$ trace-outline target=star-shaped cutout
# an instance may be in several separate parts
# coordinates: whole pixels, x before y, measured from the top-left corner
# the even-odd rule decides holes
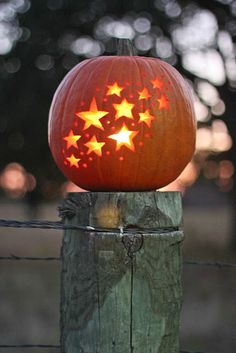
[[[134,104],[130,103],[125,99],[124,98],[120,104],[113,104],[113,105],[116,110],[115,120],[119,119],[121,117],[133,118],[132,111]]]
[[[74,154],[71,154],[71,156],[66,158],[69,162],[70,163],[70,167],[75,166],[77,168],[79,167],[78,163],[80,160],[80,159],[75,157]]]
[[[162,109],[169,109],[169,102],[167,98],[163,93],[160,98],[156,100],[159,102],[159,107],[157,108]]]
[[[163,85],[163,81],[159,80],[161,79],[156,78],[156,79],[151,81],[151,82],[153,86],[153,88],[156,88],[161,89]]]
[[[124,123],[123,125],[119,132],[115,134],[113,134],[109,136],[108,137],[115,140],[117,144],[116,145],[116,150],[118,150],[123,146],[125,146],[133,151],[135,150],[133,139],[138,133],[138,131],[132,131],[128,130],[126,125]]]
[[[152,120],[156,119],[155,118],[155,117],[151,115],[149,109],[145,110],[145,112],[141,113],[139,113],[140,121],[141,122],[143,122],[147,124],[149,128],[150,128]]]
[[[76,115],[85,121],[85,124],[83,130],[87,129],[92,125],[98,128],[103,129],[104,129],[100,121],[100,119],[109,113],[110,112],[104,111],[99,111],[97,105],[96,100],[94,97],[92,100],[88,111],[84,111],[76,113]]]
[[[101,150],[105,143],[106,142],[98,142],[96,136],[93,136],[86,144],[85,142],[85,146],[89,147],[88,154],[92,152],[96,153],[99,157],[100,156],[102,155],[102,151]]]
[[[71,147],[72,146],[76,148],[78,147],[77,145],[77,141],[82,137],[79,135],[74,135],[73,130],[70,130],[69,135],[63,138],[66,142],[67,140],[67,149]]]
[[[106,95],[116,95],[120,97],[120,95],[121,91],[125,88],[124,87],[120,87],[117,83],[118,82],[114,82],[114,83],[115,84],[106,86],[108,87],[108,91],[107,91]]]
[[[147,88],[143,88],[143,89],[142,91],[138,91],[139,95],[139,100],[146,99],[148,99],[150,96],[151,98],[151,96],[148,91]]]

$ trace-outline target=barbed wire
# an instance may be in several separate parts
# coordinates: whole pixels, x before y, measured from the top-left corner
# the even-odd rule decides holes
[[[81,230],[87,232],[92,232],[113,233],[132,234],[137,234],[137,232],[142,232],[142,231],[146,233],[151,232],[165,233],[178,230],[178,227],[169,227],[154,229],[140,229],[130,228],[126,229],[112,228],[102,228],[89,226],[73,225],[67,225],[60,221],[39,220],[29,221],[20,221],[12,219],[0,219],[0,227],[15,228],[24,228],[51,229],[64,230],[68,229],[77,230]],[[0,260],[29,261],[59,261],[62,259],[59,257],[35,257],[19,256],[12,254],[8,256],[0,256]],[[182,263],[186,265],[207,266],[221,268],[236,268],[236,264],[228,263],[221,262],[217,261],[212,262],[208,261],[199,261],[187,260]]]
[[[7,260],[20,261],[24,260],[35,261],[61,261],[61,258],[59,257],[35,257],[17,256],[12,254],[9,256],[0,256],[0,260]]]
[[[22,344],[20,345],[0,345],[0,348],[45,348],[43,349],[52,348],[59,349],[62,347],[59,345],[47,345],[39,344],[35,345],[27,344]],[[202,353],[200,352],[192,352],[184,351],[180,351],[180,353]]]
[[[59,349],[62,347],[59,345],[49,345],[39,344],[35,345],[27,344],[22,344],[20,345],[0,345],[0,348],[52,348]],[[183,353],[185,353],[184,351]]]
[[[75,230],[81,230],[86,232],[109,233],[116,233],[120,234],[121,232],[127,234],[137,234],[137,232],[152,233],[156,232],[161,233],[165,233],[170,232],[177,231],[180,229],[177,227],[172,227],[148,228],[143,229],[141,228],[110,228],[96,227],[85,225],[86,226],[78,225],[71,225],[65,224],[60,221],[52,221],[46,220],[42,221],[37,220],[31,221],[24,221],[0,219],[0,227],[15,228],[29,228],[44,229]]]
[[[101,228],[89,226],[73,225],[66,225],[59,221],[47,221],[49,220],[41,221],[36,220],[34,221],[24,221],[10,220],[0,219],[0,227],[21,228],[53,229],[64,230],[69,229],[80,230],[88,232],[94,231],[96,232],[111,233],[119,233],[122,231],[120,229],[110,228]],[[24,260],[31,261],[61,261],[61,257],[35,257],[19,256],[12,254],[9,256],[0,256],[0,260],[9,260],[20,261]],[[184,265],[212,266],[216,267],[221,268],[225,267],[236,268],[236,264],[217,262],[205,262],[188,260],[183,262]],[[20,345],[0,345],[0,349],[3,348],[39,348],[48,349],[50,348],[59,349],[62,347],[59,345],[31,344],[22,344]],[[164,227],[166,228],[153,229],[149,229],[148,232],[154,232],[158,230],[158,232],[167,232],[180,230],[176,227]],[[121,234],[125,233],[136,234],[137,229],[123,229]],[[201,352],[196,352],[180,351],[180,353],[199,353]],[[143,229],[138,229],[139,233]],[[144,231],[147,232],[146,228]]]
[[[220,262],[213,262],[205,261],[207,262],[201,261],[193,261],[189,260],[182,263],[185,265],[191,265],[206,266],[222,268],[226,267],[231,268],[236,268],[236,264]]]

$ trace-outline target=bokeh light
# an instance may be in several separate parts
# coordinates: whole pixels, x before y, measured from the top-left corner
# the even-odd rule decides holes
[[[7,195],[8,196],[12,198],[20,198],[24,197],[25,193],[29,192],[34,190],[36,186],[36,181],[35,177],[31,174],[26,172],[26,171],[23,166],[18,163],[13,162],[8,164],[1,173],[0,176],[0,187],[4,190]]]
[[[236,13],[236,1],[230,0],[219,0],[215,1],[217,9],[217,2],[227,7],[227,11],[222,11],[222,22],[219,21],[219,14],[209,9],[205,9],[196,2],[184,2],[177,0],[153,0],[153,10],[122,11],[118,14],[112,11],[107,11],[106,4],[101,1],[89,2],[85,7],[79,6],[68,16],[68,23],[57,31],[53,30],[51,38],[48,28],[38,32],[33,31],[29,22],[21,20],[34,5],[28,0],[10,0],[0,3],[0,49],[2,69],[0,70],[3,78],[12,79],[25,68],[25,59],[19,55],[20,51],[14,51],[18,42],[20,46],[26,46],[38,38],[37,50],[32,62],[41,78],[50,77],[53,81],[58,72],[62,75],[84,59],[104,55],[115,55],[117,50],[117,43],[119,39],[128,39],[132,40],[138,55],[157,57],[173,65],[182,66],[190,84],[190,88],[195,95],[194,108],[198,124],[196,151],[193,164],[197,167],[195,182],[200,174],[207,178],[213,173],[213,163],[217,163],[218,176],[220,159],[232,149],[234,137],[230,125],[227,120],[230,107],[224,100],[221,89],[229,89],[233,92],[236,88],[236,68],[235,47],[236,21],[234,17]],[[0,133],[7,133],[5,144],[9,151],[16,152],[23,151],[27,145],[28,141],[27,133],[19,127],[12,129],[8,114],[1,115],[0,124]],[[60,183],[54,185],[48,178],[43,183],[40,190],[46,198],[51,199],[58,196],[63,189],[70,190],[76,187],[66,183],[62,188]],[[61,16],[65,8],[69,9],[64,0],[46,0],[45,7],[52,17]],[[30,99],[28,94],[27,99],[22,100],[22,107],[26,109]],[[217,156],[218,162],[211,160],[211,156]],[[184,189],[183,182],[180,187]],[[41,89],[39,84],[36,89]]]

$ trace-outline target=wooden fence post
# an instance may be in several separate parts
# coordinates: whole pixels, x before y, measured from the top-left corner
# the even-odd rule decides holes
[[[62,248],[61,307],[61,337],[62,353],[179,353],[179,316],[182,299],[181,273],[182,263],[181,245],[183,238],[183,233],[180,229],[182,221],[181,195],[176,192],[88,192],[84,193],[70,193],[59,210],[66,225],[88,225],[101,228],[120,228],[120,233],[114,229],[100,233],[95,231],[87,232],[71,229],[65,230]]]

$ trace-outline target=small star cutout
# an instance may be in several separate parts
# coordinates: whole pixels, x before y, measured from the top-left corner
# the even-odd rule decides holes
[[[78,163],[80,160],[80,159],[75,157],[74,154],[71,154],[71,156],[66,158],[69,162],[70,163],[70,167],[75,166],[76,168],[80,167],[78,165]]]
[[[133,118],[132,110],[134,106],[134,104],[130,103],[125,99],[124,98],[120,104],[113,104],[114,108],[116,109],[116,113],[115,120],[119,119],[121,117]]]
[[[153,88],[156,88],[161,89],[163,85],[163,82],[157,78],[156,79],[151,81],[152,85],[153,83]]]
[[[91,102],[90,107],[88,111],[84,111],[76,113],[76,115],[85,121],[85,125],[83,129],[83,130],[87,129],[92,125],[101,129],[103,129],[103,127],[100,121],[100,119],[109,113],[110,112],[104,111],[99,111],[97,105],[96,100],[94,97]]]
[[[147,109],[145,112],[141,113],[139,113],[140,121],[141,122],[143,122],[147,124],[149,128],[150,128],[152,120],[156,119],[154,118],[155,117],[151,115],[149,110]]]
[[[71,147],[72,146],[76,148],[78,148],[77,143],[77,141],[82,137],[79,135],[74,135],[73,130],[70,130],[69,135],[63,138],[66,142],[67,140],[67,149]]]
[[[102,154],[101,148],[102,150],[102,148],[105,144],[105,142],[98,142],[96,136],[93,136],[86,144],[85,142],[85,146],[89,147],[88,154],[92,152],[96,153],[99,156],[103,155]]]
[[[115,134],[108,136],[110,138],[116,140],[117,145],[116,146],[116,150],[118,150],[123,146],[125,146],[133,151],[135,150],[134,144],[133,143],[133,139],[138,133],[138,131],[129,131],[125,125],[123,125],[119,132]]]
[[[108,85],[107,88],[108,86],[108,90],[106,94],[107,95],[116,95],[120,97],[120,95],[121,91],[125,88],[124,87],[120,87],[117,83],[116,81],[113,85]]]
[[[151,96],[148,91],[147,88],[145,88],[141,91],[138,91],[139,95],[139,100],[146,99],[148,99],[150,96],[151,98]]]
[[[157,107],[161,110],[162,109],[169,109],[169,102],[167,98],[163,93],[160,98],[156,100],[159,102],[159,107]]]

